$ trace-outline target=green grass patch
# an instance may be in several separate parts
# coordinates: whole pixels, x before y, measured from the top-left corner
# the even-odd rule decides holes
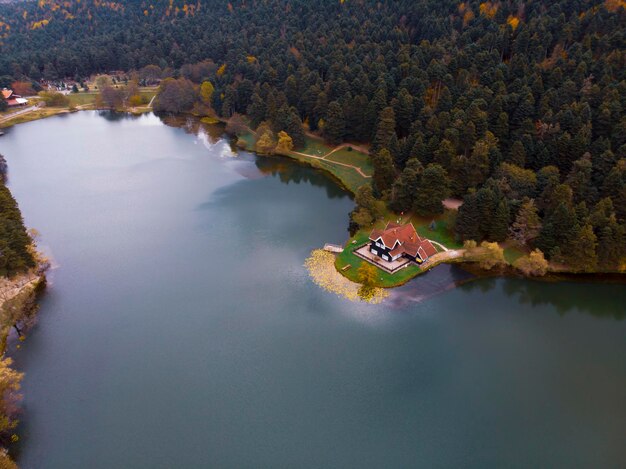
[[[313,166],[319,167],[325,169],[338,179],[339,179],[346,188],[353,193],[356,193],[359,187],[369,183],[370,180],[361,176],[358,172],[351,168],[340,166],[324,160],[316,160],[308,158],[304,158],[302,159],[308,163],[312,162]]]
[[[365,174],[371,176],[373,173],[373,168],[370,156],[364,153],[354,150],[351,151],[346,148],[337,151],[326,157],[327,160],[334,161],[359,167]]]
[[[452,229],[448,225],[445,215],[438,215],[440,216],[430,218],[412,217],[410,221],[413,223],[419,235],[440,243],[450,249],[462,248],[462,243],[456,240]],[[435,224],[434,229],[431,229],[431,224],[434,219]]]
[[[156,90],[154,89],[142,89],[144,90],[140,90],[139,94],[147,100],[147,103],[149,103],[152,98],[156,95]]]
[[[508,263],[512,265],[518,259],[526,254],[524,250],[516,246],[508,246],[504,248],[504,255],[505,259]]]
[[[305,139],[305,144],[303,148],[299,148],[297,151],[308,154],[316,156],[323,156],[330,152],[334,147],[327,144],[322,140],[306,136]]]
[[[98,93],[94,92],[81,92],[77,93],[71,93],[66,97],[70,100],[70,105],[76,106],[80,106],[92,104],[95,104],[96,98]]]

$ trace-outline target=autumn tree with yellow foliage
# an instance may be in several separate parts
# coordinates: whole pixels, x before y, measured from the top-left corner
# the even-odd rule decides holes
[[[278,142],[276,146],[276,152],[283,153],[289,153],[293,148],[293,142],[291,137],[284,131],[280,131],[278,135]]]

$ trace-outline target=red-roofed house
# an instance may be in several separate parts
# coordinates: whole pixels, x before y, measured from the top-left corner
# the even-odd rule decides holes
[[[395,261],[402,257],[405,257],[417,263],[422,263],[431,256],[437,253],[436,249],[428,239],[420,237],[411,223],[402,225],[389,222],[384,230],[373,230],[369,238],[371,242],[369,248],[372,253],[386,261],[391,262]]]
[[[27,100],[16,94],[10,89],[5,88],[2,90],[2,94],[7,103],[8,106],[11,107],[21,106],[27,104]]]

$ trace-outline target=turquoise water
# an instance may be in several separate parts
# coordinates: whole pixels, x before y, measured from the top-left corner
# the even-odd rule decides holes
[[[344,241],[352,199],[323,174],[280,159],[264,159],[245,153],[233,154],[227,142],[210,136],[197,126],[169,127],[153,116],[131,117],[82,112],[17,126],[0,139],[0,150],[9,163],[9,183],[28,224],[41,232],[40,246],[54,259],[49,288],[42,299],[39,324],[13,356],[19,369],[25,372],[21,440],[15,453],[22,468],[370,467],[626,467],[626,321],[626,293],[623,285],[564,283],[552,284],[510,279],[482,280],[434,295],[465,274],[443,266],[400,289],[379,306],[353,303],[325,292],[311,282],[302,264],[313,248]]]

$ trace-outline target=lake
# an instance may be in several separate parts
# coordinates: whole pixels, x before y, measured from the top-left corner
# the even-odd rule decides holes
[[[537,282],[514,279],[484,279],[453,289],[445,288],[466,274],[444,265],[396,290],[380,305],[353,303],[315,286],[303,265],[313,248],[344,242],[352,199],[324,174],[288,161],[233,152],[228,142],[194,124],[172,128],[153,115],[137,117],[94,112],[82,112],[16,126],[0,139],[0,150],[9,163],[9,183],[28,225],[41,232],[39,246],[54,259],[47,291],[42,297],[39,323],[12,357],[25,374],[22,422],[16,456],[21,468],[373,467],[626,467],[626,289],[623,285]]]

